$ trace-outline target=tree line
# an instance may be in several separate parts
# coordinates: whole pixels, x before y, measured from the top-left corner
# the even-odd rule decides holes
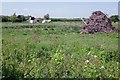
[[[20,15],[16,15],[16,13],[12,14],[14,15],[8,16],[0,16],[0,22],[24,22],[28,20],[29,18],[29,16]],[[44,14],[44,19],[49,20],[47,19],[51,19],[53,22],[58,22],[56,21],[65,22],[78,21],[83,21],[79,18],[68,18],[70,19],[66,18],[50,18],[49,15],[50,14],[46,14],[45,16]],[[119,16],[117,15],[113,15],[109,17],[112,22],[118,22],[119,20]],[[33,18],[35,19],[34,16]]]
[[[8,16],[0,16],[1,21],[0,19],[0,21],[5,22],[23,22],[29,19],[29,16],[20,15],[16,15],[16,13],[12,14],[14,15]]]

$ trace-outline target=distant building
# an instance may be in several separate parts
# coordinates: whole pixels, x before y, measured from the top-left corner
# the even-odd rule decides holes
[[[34,23],[42,23],[43,19],[39,18],[35,18],[34,21]]]
[[[29,16],[29,19],[27,21],[31,23],[34,23],[34,20],[35,18],[31,16]]]
[[[31,16],[29,16],[29,19],[27,21],[31,23],[50,23],[52,21],[50,20],[45,20],[41,18],[35,18]]]
[[[42,23],[50,23],[52,21],[50,20],[43,20]]]
[[[33,23],[34,23],[34,20],[31,20],[28,22]]]

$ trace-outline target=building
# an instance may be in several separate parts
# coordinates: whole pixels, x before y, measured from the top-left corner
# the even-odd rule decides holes
[[[50,20],[43,20],[42,23],[50,23],[52,21]]]
[[[50,20],[45,20],[41,18],[35,18],[31,16],[29,16],[29,19],[27,21],[31,23],[50,23],[52,21]]]
[[[42,23],[43,19],[39,18],[35,18],[33,22],[36,23]]]

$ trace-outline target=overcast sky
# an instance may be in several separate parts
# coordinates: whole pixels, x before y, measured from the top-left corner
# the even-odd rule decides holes
[[[3,2],[119,2],[119,0],[0,0]]]
[[[3,2],[2,5],[2,15],[11,15],[15,12],[18,16],[19,14],[22,15],[30,15],[36,17],[42,17],[46,14],[49,13],[50,15],[50,17],[57,17],[72,18],[76,17],[78,18],[89,17],[93,11],[97,11],[98,10],[102,11],[110,16],[116,14],[118,14],[118,2]]]

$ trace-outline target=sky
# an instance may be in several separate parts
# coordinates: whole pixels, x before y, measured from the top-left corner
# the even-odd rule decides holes
[[[119,2],[119,0],[0,0],[3,2]]]
[[[2,5],[2,15],[13,15],[11,14],[16,13],[18,15],[30,15],[36,17],[43,17],[44,15],[48,13],[51,16],[49,17],[60,18],[84,18],[82,17],[88,18],[91,14],[92,12],[97,11],[99,10],[103,12],[109,16],[113,15],[118,14],[118,2],[3,2]]]

